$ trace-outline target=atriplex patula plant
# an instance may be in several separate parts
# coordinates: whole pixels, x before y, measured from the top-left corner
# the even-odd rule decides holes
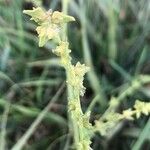
[[[61,61],[61,65],[65,68],[66,71],[68,92],[68,112],[72,121],[73,132],[74,136],[74,148],[78,150],[87,150],[91,149],[90,145],[91,143],[91,139],[95,132],[100,132],[101,135],[105,135],[115,124],[121,120],[126,119],[131,119],[131,121],[135,115],[138,119],[142,114],[147,115],[150,113],[150,103],[141,102],[137,100],[134,106],[134,109],[127,109],[121,113],[117,113],[114,111],[110,111],[103,116],[105,117],[96,120],[93,126],[89,121],[90,116],[90,112],[83,113],[80,103],[80,96],[84,96],[85,91],[85,87],[83,85],[84,76],[87,71],[89,71],[89,67],[85,66],[85,65],[78,62],[74,66],[71,61],[71,58],[70,54],[71,50],[69,48],[69,44],[66,37],[64,40],[62,37],[64,30],[62,29],[65,23],[67,23],[71,21],[75,21],[74,17],[66,15],[61,12],[57,11],[52,12],[51,10],[46,12],[46,11],[39,7],[37,8],[33,8],[33,10],[25,10],[24,13],[29,15],[33,18],[30,19],[33,20],[39,25],[36,29],[39,36],[39,46],[41,47],[45,45],[48,40],[53,40],[56,45],[56,47],[52,52],[58,56],[59,56]],[[116,100],[117,99],[113,98],[110,104],[110,108],[116,106]]]

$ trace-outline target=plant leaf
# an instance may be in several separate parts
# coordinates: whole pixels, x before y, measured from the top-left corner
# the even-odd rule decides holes
[[[31,16],[31,20],[33,20],[37,23],[40,24],[47,18],[48,14],[46,14],[45,10],[41,9],[43,8],[38,7],[37,8],[33,8],[33,10],[25,10],[22,12],[30,16]]]
[[[54,11],[52,15],[52,23],[57,24],[61,24],[73,21],[75,21],[75,18],[71,16],[63,14],[63,13],[58,11]]]

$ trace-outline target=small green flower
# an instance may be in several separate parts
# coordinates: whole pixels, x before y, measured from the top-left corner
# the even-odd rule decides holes
[[[134,108],[136,111],[136,117],[138,118],[142,115],[140,114],[148,115],[150,112],[150,103],[140,102],[142,101],[137,100],[134,106]]]
[[[83,96],[85,92],[85,90],[86,89],[83,85],[83,82],[85,73],[89,71],[89,67],[85,66],[85,64],[80,64],[80,62],[76,62],[78,63],[74,66],[74,71],[76,78],[76,87],[79,87],[80,95]]]
[[[48,40],[52,40],[52,39],[56,41],[60,40],[59,39],[59,31],[58,27],[54,24],[42,23],[44,24],[42,24],[36,28],[36,30],[39,36],[39,47],[41,47],[45,45]]]
[[[123,115],[124,118],[129,120],[133,120],[134,119],[132,115],[135,113],[130,109],[126,109],[128,110],[124,110],[122,115]]]
[[[78,150],[92,150],[90,146],[89,146],[91,143],[91,141],[83,140],[82,141],[81,140],[79,144],[78,142]]]
[[[64,57],[64,55],[70,55],[68,54],[72,51],[68,49],[70,48],[67,47],[69,47],[69,43],[67,42],[62,42],[64,41],[60,42],[58,46],[53,50],[53,54],[54,52],[57,56]],[[68,50],[69,50],[69,51],[68,52]]]
[[[53,40],[57,42],[58,44],[60,41],[60,29],[61,29],[63,24],[71,21],[75,21],[74,17],[67,15],[63,14],[62,12],[56,11],[53,12],[50,10],[46,12],[45,10],[39,7],[35,8],[32,9],[34,10],[25,10],[22,12],[30,16],[31,16],[31,20],[33,20],[39,25],[36,29],[37,32],[39,36],[39,47],[41,47],[45,45],[48,40]]]

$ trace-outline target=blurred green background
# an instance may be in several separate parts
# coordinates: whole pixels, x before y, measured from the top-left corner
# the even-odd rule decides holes
[[[29,134],[28,139],[25,143],[24,150],[71,150],[72,134],[68,129],[69,125],[67,122],[67,102],[66,87],[61,85],[65,82],[65,73],[59,64],[59,59],[51,53],[53,45],[50,41],[42,48],[38,48],[38,38],[35,29],[36,26],[33,21],[29,21],[29,17],[21,13],[25,9],[31,9],[38,6],[44,7],[47,11],[49,9],[62,11],[62,5],[67,0],[0,0],[0,124],[1,128],[0,133],[0,150],[10,150],[19,140],[22,136]],[[119,104],[117,111],[121,111],[127,108],[132,107],[136,99],[138,99],[149,102],[150,98],[150,85],[147,81],[146,84],[142,84],[139,79],[140,74],[150,78],[150,0],[68,0],[68,14],[76,17],[76,22],[69,24],[68,29],[68,37],[72,51],[73,62],[80,61],[90,66],[91,70],[87,75],[84,83],[87,88],[85,96],[81,100],[83,110],[85,111],[93,100],[97,102],[92,111],[91,122],[101,116],[107,108],[111,97],[117,97]],[[150,150],[150,119],[147,117],[143,117],[135,121],[124,121],[118,124],[106,137],[102,137],[97,133],[93,139],[92,146],[94,150]],[[37,117],[43,114],[42,122],[33,122]],[[48,106],[50,101],[50,109],[48,113],[44,113],[45,107]]]

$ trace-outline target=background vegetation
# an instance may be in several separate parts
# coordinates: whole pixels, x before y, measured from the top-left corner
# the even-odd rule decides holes
[[[0,121],[1,128],[0,133],[0,150],[11,149],[17,143],[23,142],[21,136],[26,137],[24,150],[48,150],[52,149],[57,150],[62,149],[66,150],[71,149],[71,132],[68,131],[67,112],[66,88],[64,84],[65,78],[65,73],[59,64],[59,60],[50,52],[53,46],[50,41],[44,48],[38,48],[38,40],[34,22],[29,21],[29,17],[26,16],[21,12],[25,9],[32,9],[33,6],[42,6],[46,9],[61,10],[64,0],[0,0]],[[132,107],[136,99],[140,99],[148,102],[150,98],[150,84],[141,84],[138,78],[141,74],[150,79],[150,0],[145,0],[69,0],[69,14],[75,17],[77,22],[69,25],[68,38],[71,44],[72,54],[75,62],[79,60],[91,66],[91,70],[87,76],[85,84],[87,88],[86,94],[82,99],[82,107],[85,112],[87,108],[92,110],[91,122],[95,119],[100,117],[104,113],[108,106],[111,97],[116,97],[119,104],[117,111],[120,111],[126,108]],[[98,134],[94,136],[92,146],[94,150],[104,149],[121,150],[150,150],[150,118],[144,117],[136,121],[124,121],[118,124],[106,137],[102,137]]]

